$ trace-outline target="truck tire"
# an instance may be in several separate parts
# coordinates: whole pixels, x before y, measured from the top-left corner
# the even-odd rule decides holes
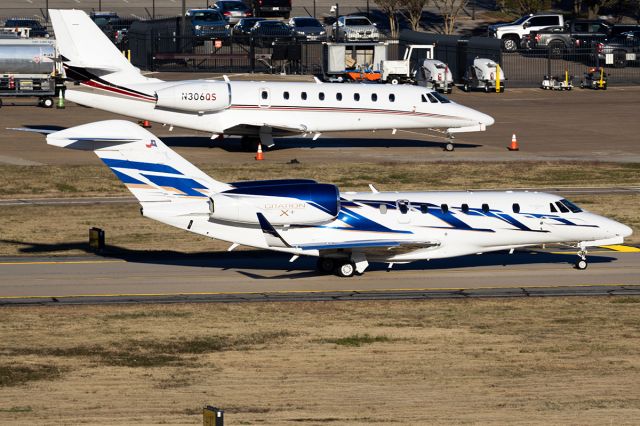
[[[508,52],[515,52],[518,50],[519,46],[519,39],[514,35],[505,35],[502,39],[502,47],[503,51]]]
[[[54,105],[54,101],[51,97],[40,98],[40,105],[44,108],[52,108]]]

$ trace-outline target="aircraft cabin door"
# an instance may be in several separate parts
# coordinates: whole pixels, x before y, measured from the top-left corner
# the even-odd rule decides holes
[[[398,223],[406,224],[410,222],[411,206],[410,201],[405,199],[401,199],[396,201],[396,207],[397,217]]]
[[[271,104],[270,90],[267,88],[260,88],[258,94],[259,100],[258,104],[260,108],[269,108]]]

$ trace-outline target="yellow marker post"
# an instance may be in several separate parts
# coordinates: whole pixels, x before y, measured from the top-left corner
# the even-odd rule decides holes
[[[500,91],[500,66],[498,63],[496,66],[496,92],[499,93]]]
[[[599,83],[599,88],[602,89],[604,84],[604,69],[602,66],[600,69],[600,79],[598,85]]]
[[[565,69],[565,85],[568,86],[568,69]]]
[[[131,50],[129,50],[131,49],[127,50],[127,58],[130,63],[131,61]]]

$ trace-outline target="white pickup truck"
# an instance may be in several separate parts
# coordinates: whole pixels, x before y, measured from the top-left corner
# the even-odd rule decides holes
[[[502,40],[503,50],[507,52],[515,52],[520,46],[520,41],[525,34],[551,26],[564,26],[564,19],[562,15],[549,13],[539,13],[535,14],[526,15],[511,23],[496,24],[488,26],[488,36]]]

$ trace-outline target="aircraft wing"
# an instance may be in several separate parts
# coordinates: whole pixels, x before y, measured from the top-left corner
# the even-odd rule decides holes
[[[340,242],[333,241],[329,242],[319,242],[296,244],[291,244],[285,240],[261,213],[256,213],[266,241],[270,247],[285,248],[296,248],[304,250],[311,250],[328,251],[342,249],[359,249],[366,252],[375,251],[383,251],[387,252],[391,251],[395,254],[398,254],[435,246],[440,244],[433,242],[418,242],[414,240],[395,240],[383,239],[361,240],[355,240]]]
[[[265,129],[268,128],[272,136],[282,136],[303,133],[307,132],[307,129],[301,125],[298,126],[284,125],[280,123],[275,124],[271,123],[254,124],[252,123],[244,123],[224,129],[224,134],[233,134],[244,135],[242,134],[253,135],[260,134],[261,129]]]

